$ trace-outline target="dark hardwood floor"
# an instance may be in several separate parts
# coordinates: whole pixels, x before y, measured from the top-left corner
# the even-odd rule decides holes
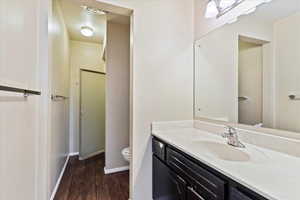
[[[104,154],[103,154],[87,160],[79,161],[77,156],[71,158],[69,162],[54,200],[129,200],[129,172],[124,172],[108,175],[104,175]]]

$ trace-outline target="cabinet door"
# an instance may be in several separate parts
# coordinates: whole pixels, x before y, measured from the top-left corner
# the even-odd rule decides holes
[[[153,156],[153,199],[156,200],[186,200],[186,182],[181,178],[173,172],[160,160],[155,156]]]
[[[188,187],[187,192],[187,200],[207,200],[205,199],[192,188],[190,187]]]

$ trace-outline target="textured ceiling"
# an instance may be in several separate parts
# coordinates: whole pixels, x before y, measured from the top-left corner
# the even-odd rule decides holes
[[[60,0],[60,3],[63,14],[68,31],[71,39],[74,40],[88,42],[99,43],[103,43],[104,38],[106,30],[106,20],[111,21],[115,23],[126,24],[130,23],[129,11],[125,11],[129,13],[124,13],[128,16],[115,14],[110,12],[105,15],[100,15],[89,13],[81,7],[86,4],[90,6],[97,6],[101,9],[110,10],[101,4],[87,4],[87,1],[73,0]],[[80,31],[82,26],[88,26],[94,29],[95,33],[93,37],[86,37],[81,35]]]

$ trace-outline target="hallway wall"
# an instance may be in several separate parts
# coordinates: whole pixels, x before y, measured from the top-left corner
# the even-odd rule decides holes
[[[75,152],[75,153],[79,152],[79,132],[80,128],[79,124],[80,124],[79,118],[80,110],[79,111],[80,104],[80,69],[85,69],[92,70],[100,72],[105,72],[105,64],[102,59],[102,44],[83,42],[70,40],[70,67],[71,65],[70,74],[70,116],[70,124],[69,122],[70,130],[70,152]]]
[[[132,123],[132,134],[131,141],[133,149],[133,159],[131,167],[131,193],[130,198],[133,200],[152,200],[152,174],[151,143],[151,122],[156,121],[179,120],[186,119],[184,120],[193,119],[193,52],[194,30],[194,0],[165,0],[143,1],[121,0],[100,0],[103,2],[132,9],[134,10],[133,25],[133,58],[132,81],[133,87],[132,112],[133,116]]]
[[[130,24],[120,24],[107,21],[107,29],[106,64],[107,68],[106,81],[106,146],[105,151],[106,155],[105,160],[105,169],[107,170],[126,166],[130,165],[124,159],[121,154],[122,149],[129,146],[129,126],[130,120],[129,105],[130,95],[129,97],[130,87],[130,28]]]
[[[53,0],[50,36],[51,43],[50,62],[50,91],[52,95],[61,95],[67,97],[69,96],[69,72],[70,68],[69,61],[69,36],[67,31],[59,1],[57,0]],[[58,101],[51,101],[50,110],[50,119],[49,154],[49,188],[50,196],[54,189],[63,167],[69,152],[69,128],[68,124],[69,120],[69,100],[60,100]]]

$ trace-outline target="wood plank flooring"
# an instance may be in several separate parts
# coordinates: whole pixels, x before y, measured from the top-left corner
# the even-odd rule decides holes
[[[128,171],[109,175],[104,175],[104,154],[101,154],[90,159],[82,161],[79,161],[77,156],[71,158],[68,164],[61,183],[54,200],[129,200],[129,175]]]

